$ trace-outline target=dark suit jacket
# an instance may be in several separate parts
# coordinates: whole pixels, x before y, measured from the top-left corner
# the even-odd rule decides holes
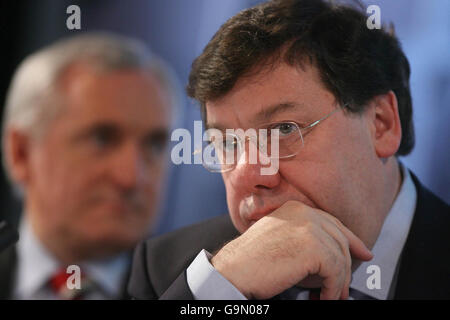
[[[213,252],[219,249],[227,242],[239,235],[232,223],[228,215],[219,217],[148,240],[142,243],[136,248],[133,260],[132,272],[128,286],[129,294],[136,299],[194,299],[186,281],[186,269],[200,251],[204,249]],[[396,287],[393,295],[394,299],[450,299],[450,207],[419,183],[416,177],[412,174],[413,180],[417,189],[417,202],[416,209],[407,240],[404,247],[397,275]]]
[[[15,247],[14,245],[10,246],[0,253],[0,299],[4,300],[5,299],[10,299],[12,295],[13,289],[13,284],[17,262],[17,257]]]
[[[15,246],[11,246],[0,253],[0,300],[12,299],[12,296],[14,288],[13,287],[16,273],[17,261],[18,261],[17,254]],[[126,281],[124,281],[124,285],[122,291],[120,295],[120,299],[129,299],[126,288]],[[128,271],[125,280],[128,280],[129,273]]]

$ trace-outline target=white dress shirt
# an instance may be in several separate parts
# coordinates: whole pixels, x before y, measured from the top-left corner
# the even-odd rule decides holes
[[[17,244],[17,265],[14,283],[13,299],[40,300],[59,299],[48,286],[47,283],[50,278],[63,267],[57,260],[42,244],[37,238],[32,229],[24,214],[24,216],[19,228],[20,239]],[[86,294],[85,299],[118,299],[122,293],[126,274],[129,267],[129,260],[125,253],[110,259],[84,262],[79,264],[80,269],[96,284],[96,288]]]
[[[390,211],[386,217],[377,240],[372,250],[373,260],[363,263],[353,272],[349,299],[365,299],[364,295],[375,299],[386,300],[388,296],[399,259],[408,235],[414,214],[417,200],[417,191],[409,172],[404,166],[400,164],[403,175],[403,181],[398,195]],[[214,268],[210,262],[211,254],[202,249],[187,269],[187,279],[188,285],[195,299],[202,300],[218,300],[222,299],[239,300],[247,299],[235,287]],[[309,296],[309,290],[294,287],[281,294],[281,298],[307,300]],[[367,272],[369,265],[379,266],[380,272],[380,288],[368,289],[367,280],[372,274]]]

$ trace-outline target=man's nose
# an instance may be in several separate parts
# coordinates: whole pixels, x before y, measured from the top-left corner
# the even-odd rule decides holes
[[[248,151],[248,147],[246,151],[241,157],[246,157],[240,159],[233,171],[230,172],[234,181],[234,185],[239,188],[243,188],[247,191],[256,192],[259,190],[276,188],[279,185],[281,177],[277,167],[271,174],[265,174],[264,168],[266,169],[272,165],[267,163],[268,159],[262,159],[263,155],[259,152],[258,157],[258,161],[250,161]],[[264,164],[261,163],[262,160]]]
[[[143,153],[137,145],[130,143],[122,146],[117,152],[113,167],[113,177],[116,183],[124,189],[132,189],[148,182],[150,173],[148,169],[149,165],[145,159]]]

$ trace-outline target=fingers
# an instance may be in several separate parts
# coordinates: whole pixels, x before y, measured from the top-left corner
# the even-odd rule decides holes
[[[349,242],[349,248],[351,253],[353,257],[360,260],[367,261],[371,260],[373,258],[373,254],[371,252],[366,246],[362,240],[358,238],[355,234],[343,225],[341,223],[341,230]]]
[[[341,290],[337,283],[333,282],[334,279],[330,278],[329,279],[331,280],[326,283],[324,280],[324,283],[321,289],[320,298],[320,300],[339,300],[339,299],[341,295]]]
[[[337,300],[344,296],[348,295],[348,279],[347,275],[350,273],[348,271],[342,272],[342,269],[348,269],[345,267],[343,267],[344,262],[339,262],[339,259],[336,259],[337,255],[332,258],[337,262],[332,264],[331,261],[325,261],[321,268],[320,276],[324,278],[321,289],[320,300]]]
[[[344,235],[338,227],[333,223],[328,220],[324,220],[322,223],[322,227],[334,240],[339,247],[340,251],[335,254],[338,255],[343,256],[343,262],[344,266],[343,268],[335,262],[334,268],[338,268],[337,272],[339,276],[343,278],[342,284],[339,292],[335,292],[339,294],[337,299],[347,299],[350,287],[351,276],[352,272],[352,259],[350,254],[349,245],[349,241]],[[324,295],[327,296],[328,292]]]
[[[371,252],[366,246],[363,241],[356,236],[352,231],[342,224],[343,223],[333,216],[325,212],[321,211],[322,214],[330,221],[337,226],[344,235],[348,240],[348,244],[350,251],[351,255],[356,259],[365,261],[369,261],[373,258],[373,254]]]

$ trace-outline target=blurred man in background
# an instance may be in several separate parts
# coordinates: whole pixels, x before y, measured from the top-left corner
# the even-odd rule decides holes
[[[27,58],[16,71],[6,101],[3,129],[3,152],[6,171],[14,187],[23,197],[23,215],[19,228],[20,240],[16,245],[0,254],[0,297],[4,299],[116,299],[125,297],[124,288],[128,274],[131,249],[148,234],[155,218],[167,164],[166,148],[175,99],[173,77],[168,68],[139,42],[113,35],[100,33],[83,35],[62,41],[43,49]],[[66,283],[75,270],[66,268],[75,264],[81,272],[81,288],[72,289]]]

